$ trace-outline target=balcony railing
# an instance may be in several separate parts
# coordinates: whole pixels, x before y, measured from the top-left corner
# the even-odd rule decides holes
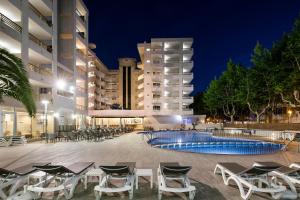
[[[78,35],[83,39],[85,39],[85,33],[83,32],[77,31]]]
[[[43,21],[50,27],[52,26],[52,22],[49,20],[38,10],[30,3],[29,2],[29,6],[32,11]]]
[[[85,16],[81,14],[79,10],[77,8],[75,11],[76,13],[82,21],[84,24],[85,22]]]
[[[51,69],[44,68],[39,66],[37,66],[33,64],[29,63],[28,65],[28,69],[31,71],[38,73],[45,76],[49,76],[49,77],[53,75]]]
[[[17,24],[1,13],[0,14],[0,21],[9,27],[16,31],[20,33],[22,32],[22,27]]]
[[[50,53],[52,53],[52,46],[50,45],[48,45],[44,43],[33,35],[31,34],[29,34],[29,39],[46,50]]]

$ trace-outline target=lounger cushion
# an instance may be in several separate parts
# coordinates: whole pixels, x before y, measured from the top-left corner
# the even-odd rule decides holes
[[[92,162],[78,162],[66,167],[62,165],[55,165],[39,166],[35,166],[36,168],[37,169],[45,172],[50,174],[57,175],[66,174],[66,173],[78,175],[80,174],[87,169],[93,166],[95,164]]]
[[[27,164],[11,170],[3,168],[0,168],[0,176],[7,177],[8,175],[12,175],[21,176],[27,175],[34,172],[36,170],[35,166],[37,165],[41,166],[45,166],[51,163],[30,163],[28,164]]]
[[[191,167],[189,166],[163,166],[161,167],[162,173],[163,175],[168,177],[173,176],[179,176],[186,175],[191,169]]]
[[[118,176],[127,176],[130,172],[129,166],[121,166],[116,165],[112,166],[99,166],[101,170],[102,169],[107,175]]]

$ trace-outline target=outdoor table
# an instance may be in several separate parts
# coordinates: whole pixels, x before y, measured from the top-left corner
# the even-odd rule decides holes
[[[84,188],[87,189],[88,177],[98,177],[99,181],[99,185],[100,185],[103,173],[105,173],[99,168],[94,168],[90,170],[85,174]]]
[[[138,179],[141,175],[141,177],[148,176],[150,177],[150,185],[152,190],[153,186],[153,173],[152,169],[136,169],[135,173],[136,179],[136,189],[138,189]]]

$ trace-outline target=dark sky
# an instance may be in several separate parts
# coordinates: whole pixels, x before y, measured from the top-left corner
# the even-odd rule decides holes
[[[84,0],[89,10],[89,40],[97,45],[96,54],[109,68],[117,68],[117,59],[120,57],[133,57],[138,58],[137,43],[145,41],[149,42],[150,38],[161,37],[194,37],[194,42],[193,46],[194,50],[194,81],[195,93],[206,89],[211,79],[219,75],[226,67],[226,61],[230,58],[249,67],[249,61],[252,50],[258,40],[266,47],[271,47],[272,42],[280,38],[284,32],[288,32],[291,28],[300,11],[300,0],[197,0],[193,1],[189,0],[170,1],[162,0],[140,1],[88,0]]]

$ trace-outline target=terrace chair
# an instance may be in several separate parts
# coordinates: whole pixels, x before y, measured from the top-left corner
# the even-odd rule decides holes
[[[116,165],[112,166],[100,166],[100,170],[101,168],[105,174],[101,181],[99,185],[95,186],[94,190],[96,196],[96,200],[100,200],[101,197],[103,192],[106,193],[116,193],[129,191],[129,199],[133,199],[133,193],[135,177],[134,174],[134,169],[135,163],[133,166],[128,163],[117,163]],[[113,188],[112,183],[116,180],[117,180],[121,181],[121,185],[115,186]]]
[[[12,146],[13,145],[25,145],[27,142],[26,138],[24,137],[26,136],[11,136],[9,140]]]
[[[0,147],[6,147],[10,145],[11,144],[9,140],[8,142],[4,137],[0,137]]]
[[[300,166],[299,168],[295,167],[293,167],[295,163],[291,164],[289,167],[279,164],[275,162],[256,162],[255,161],[254,166],[278,166],[280,167],[271,172],[277,176],[274,176],[274,181],[278,182],[281,180],[280,184],[284,184],[289,187],[290,197],[290,199],[296,199],[298,195],[297,189],[296,185],[300,185]]]
[[[293,163],[288,167],[293,168],[300,168],[300,162],[295,162]]]
[[[25,165],[11,170],[9,169],[4,168],[0,168],[0,196],[2,199],[6,199],[10,197],[15,196],[16,190],[23,185],[26,179],[27,179],[29,175],[37,171],[34,166],[36,165],[45,166],[49,164],[50,163],[30,163]]]
[[[237,185],[239,189],[242,199],[249,199],[253,192],[266,193],[271,194],[272,198],[276,199],[285,198],[289,198],[291,194],[287,190],[285,186],[279,185],[269,180],[269,173],[279,168],[281,166],[254,166],[250,168],[247,168],[237,163],[226,162],[228,163],[218,163],[215,168],[214,173],[221,172],[223,180],[225,185],[229,185],[229,181],[234,181]],[[271,178],[274,176],[270,177]]]
[[[181,166],[177,163],[160,163],[157,174],[158,174],[158,199],[161,200],[163,191],[164,192],[180,193],[184,193],[188,192],[189,194],[189,199],[192,200],[194,199],[196,192],[196,188],[190,184],[190,181],[187,175],[191,168],[190,166]],[[172,187],[167,184],[170,181],[181,181],[182,185],[182,187]]]
[[[46,173],[46,179],[36,184],[25,187],[25,193],[30,194],[33,200],[34,199],[38,198],[41,193],[58,192],[63,191],[65,198],[68,199],[72,198],[76,187],[80,179],[82,179],[84,175],[90,168],[94,167],[94,162],[77,162],[67,167],[60,165],[52,165],[40,166],[36,166],[36,169],[42,171]],[[51,187],[48,187],[50,183],[55,180],[55,186]]]

